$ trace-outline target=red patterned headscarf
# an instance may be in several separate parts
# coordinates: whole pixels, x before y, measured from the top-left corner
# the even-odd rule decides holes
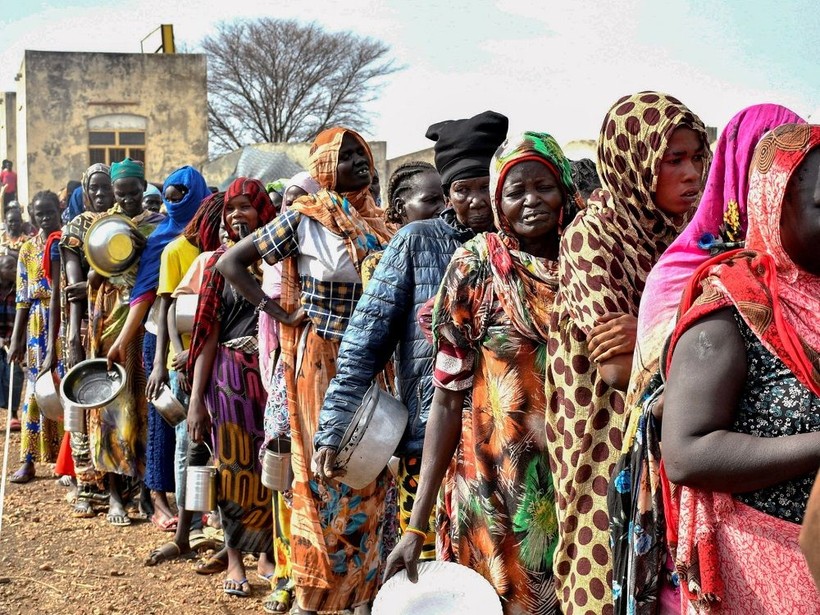
[[[230,185],[225,193],[225,204],[227,204],[234,198],[238,196],[246,196],[256,210],[259,216],[257,228],[260,228],[272,220],[276,214],[275,208],[271,200],[262,183],[258,180],[245,177],[237,177]],[[232,241],[238,241],[239,237],[233,229],[227,224],[227,207],[223,211],[223,223],[227,233]]]

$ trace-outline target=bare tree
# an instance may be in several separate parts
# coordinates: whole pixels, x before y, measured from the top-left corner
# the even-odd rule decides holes
[[[388,57],[389,47],[382,42],[348,32],[329,33],[315,23],[303,24],[296,21],[263,17],[255,20],[219,24],[216,33],[203,39],[202,46],[208,57],[209,122],[212,150],[222,151],[233,150],[249,143],[268,142],[309,141],[330,125],[344,125],[359,130],[367,129],[370,118],[365,106],[374,100],[380,86],[379,79],[395,72],[398,68]]]

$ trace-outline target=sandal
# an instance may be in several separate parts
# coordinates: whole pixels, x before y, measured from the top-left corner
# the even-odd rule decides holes
[[[131,525],[132,523],[131,519],[125,514],[116,514],[108,513],[106,516],[106,521],[111,525],[117,527],[126,527]]]
[[[74,518],[93,518],[95,515],[91,503],[86,499],[82,498],[78,498],[75,503],[72,510],[71,515]]]
[[[209,557],[194,564],[194,570],[197,574],[204,575],[211,575],[220,573],[226,570],[228,566],[227,561],[216,557]]]
[[[266,613],[279,614],[285,614],[290,612],[293,600],[293,589],[282,588],[275,590],[269,594],[263,603],[263,609]]]
[[[154,514],[150,519],[153,525],[162,531],[167,532],[175,532],[177,528],[178,524],[178,516],[173,516],[161,521],[158,514]]]
[[[161,563],[178,559],[190,559],[196,556],[195,551],[190,551],[183,553],[178,545],[174,542],[169,542],[153,550],[144,563],[145,566],[154,566]]]
[[[200,532],[192,533],[189,538],[189,545],[193,551],[202,552],[210,550],[216,550],[222,548],[222,543],[207,536]]]
[[[227,578],[223,582],[223,590],[225,594],[238,597],[248,597],[251,591],[251,587],[247,579],[236,580]]]

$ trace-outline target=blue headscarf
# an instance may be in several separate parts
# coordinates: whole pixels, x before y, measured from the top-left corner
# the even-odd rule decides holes
[[[161,254],[166,245],[179,236],[193,217],[203,200],[211,194],[203,177],[197,170],[189,166],[184,166],[170,174],[163,185],[163,199],[167,212],[166,218],[160,223],[149,237],[141,256],[135,284],[132,293],[131,305],[147,300],[153,300],[159,281],[159,271]],[[175,203],[170,202],[164,198],[165,191],[170,185],[186,187],[187,191],[182,200]]]

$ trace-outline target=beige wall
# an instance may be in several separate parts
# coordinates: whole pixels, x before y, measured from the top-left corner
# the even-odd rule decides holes
[[[3,159],[9,159],[15,164],[14,169],[17,170],[17,162],[16,164],[17,153],[16,118],[17,120],[16,97],[16,92],[6,92],[0,95],[0,153]]]
[[[27,199],[41,189],[61,190],[69,179],[79,179],[89,165],[88,136],[89,120],[119,114],[142,117],[146,127],[146,174],[149,181],[161,182],[171,171],[184,164],[201,165],[208,157],[207,100],[207,69],[205,55],[179,54],[139,54],[81,53],[26,51],[18,85],[18,152],[19,177],[21,197]]]

